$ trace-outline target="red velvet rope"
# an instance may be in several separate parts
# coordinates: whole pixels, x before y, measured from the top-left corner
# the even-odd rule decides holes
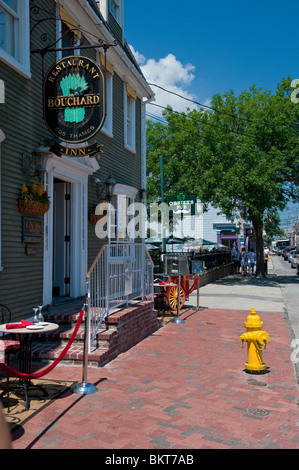
[[[84,313],[84,308],[80,312],[78,320],[75,328],[69,341],[63,350],[60,354],[58,358],[56,358],[54,362],[49,366],[37,373],[31,374],[27,374],[19,372],[15,370],[8,366],[4,363],[0,363],[0,368],[4,370],[9,376],[18,378],[23,379],[32,379],[41,377],[49,372],[61,361],[68,351],[78,331],[80,325],[82,321]]]
[[[189,291],[189,293],[192,293],[197,286],[197,285],[199,281],[199,276],[197,276],[197,277],[194,281],[193,285]]]

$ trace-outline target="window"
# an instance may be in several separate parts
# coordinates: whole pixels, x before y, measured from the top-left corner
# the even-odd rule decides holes
[[[60,30],[58,32],[60,40],[57,46],[63,48],[70,47],[74,47],[80,44],[80,39],[82,38],[82,34],[78,25],[77,24],[61,5],[59,7],[59,15],[61,20],[60,24],[61,24]],[[67,49],[63,51],[58,51],[58,59],[72,55],[80,55],[80,49]]]
[[[110,11],[113,15],[115,19],[119,22],[120,18],[120,8],[118,0],[109,0],[109,7]]]
[[[29,0],[0,0],[0,59],[27,77],[30,78],[30,48],[29,15]]]
[[[123,194],[120,194],[113,197],[111,203],[114,208],[113,217],[110,226],[110,241],[117,243],[129,242],[134,240],[134,234],[128,231],[128,225],[133,216],[128,213],[128,207],[135,202],[134,200]]]
[[[102,131],[106,134],[111,137],[113,137],[113,75],[108,72],[106,72],[106,83],[105,81],[106,89],[106,115],[103,127],[102,126]]]
[[[135,112],[136,94],[134,90],[126,83],[125,95],[124,110],[124,143],[125,147],[135,153],[136,148],[135,141]]]

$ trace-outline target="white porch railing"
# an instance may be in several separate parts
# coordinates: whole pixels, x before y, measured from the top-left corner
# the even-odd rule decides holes
[[[104,319],[116,309],[121,306],[126,305],[131,301],[137,299],[144,299],[153,300],[153,262],[147,249],[145,244],[127,243],[129,244],[114,244],[104,245],[101,249],[87,274],[87,328],[88,352],[91,352],[91,346],[99,330]]]

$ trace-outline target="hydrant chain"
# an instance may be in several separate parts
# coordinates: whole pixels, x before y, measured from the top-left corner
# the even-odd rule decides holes
[[[266,365],[262,359],[262,351],[266,346],[269,341],[269,336],[267,332],[261,330],[263,323],[260,318],[256,313],[254,308],[251,309],[251,314],[247,316],[247,321],[243,324],[247,328],[247,332],[242,334],[240,338],[242,341],[242,349],[245,341],[247,342],[248,350],[248,362],[245,363],[245,369],[252,373],[258,373],[266,369]]]

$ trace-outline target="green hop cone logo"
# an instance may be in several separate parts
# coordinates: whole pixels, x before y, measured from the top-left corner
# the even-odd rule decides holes
[[[82,96],[89,86],[85,79],[78,74],[69,74],[68,76],[62,79],[60,85],[62,92],[63,96]],[[64,112],[64,116],[65,122],[76,123],[83,122],[85,115],[85,108],[67,108]]]

